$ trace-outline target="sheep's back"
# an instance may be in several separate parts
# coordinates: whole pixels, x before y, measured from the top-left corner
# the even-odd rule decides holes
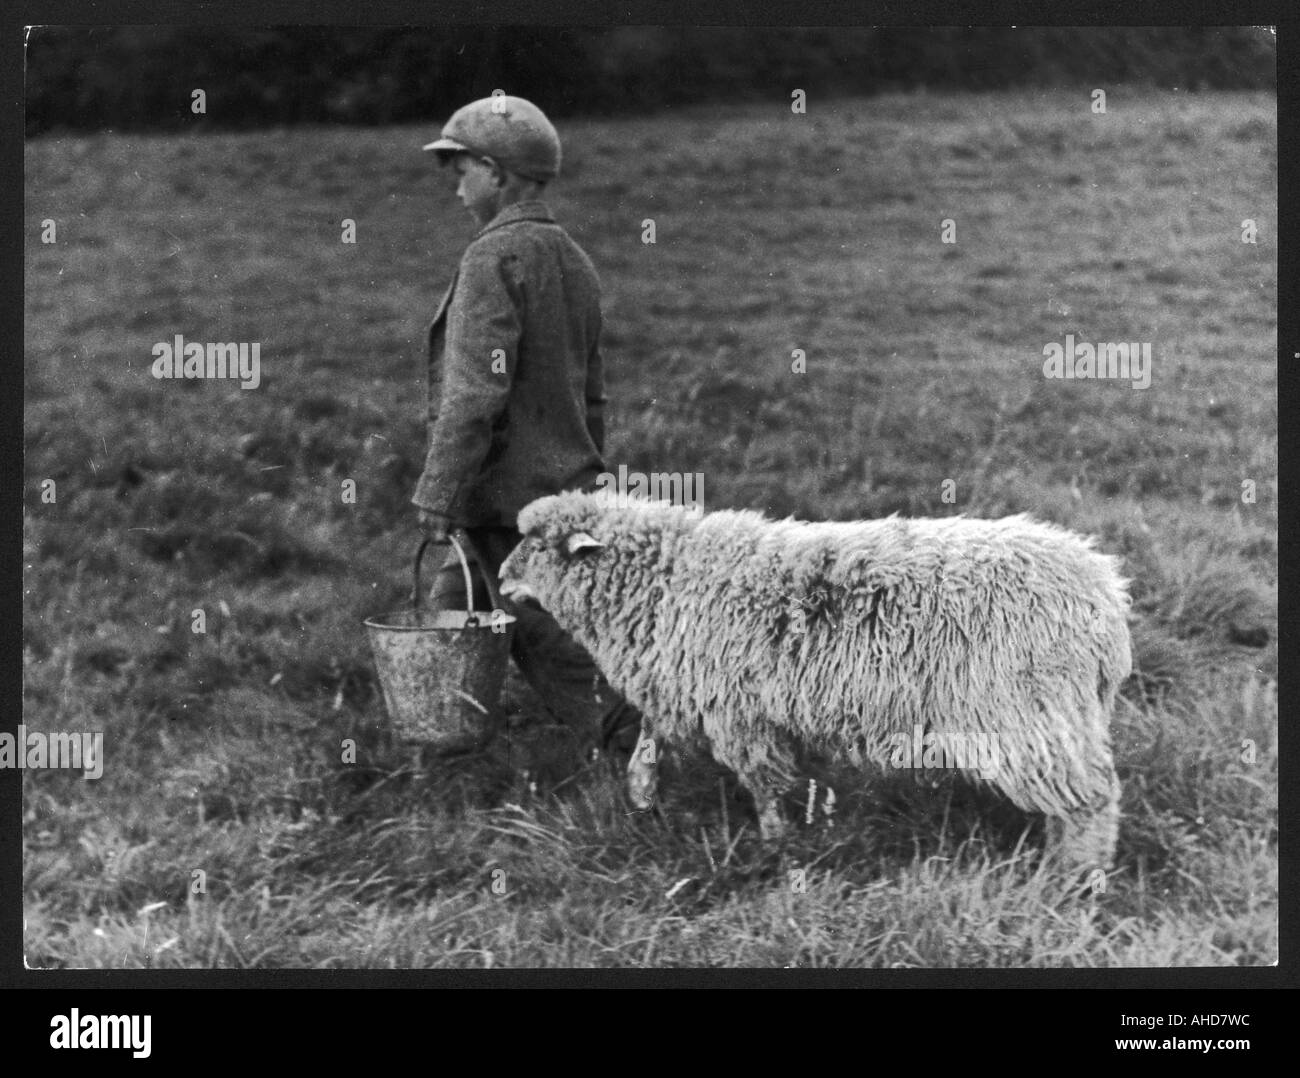
[[[834,523],[767,522],[752,512],[710,514],[678,542],[655,620],[658,651],[663,672],[677,665],[660,706],[673,706],[688,722],[710,711],[725,713],[725,721],[742,722],[756,714],[834,739],[849,731],[869,740],[909,731],[914,722],[975,731],[1011,721],[1037,695],[1083,708],[1102,680],[1116,686],[1128,667],[1127,598],[1113,560],[1093,550],[1088,539],[1020,516],[991,522],[961,518]]]

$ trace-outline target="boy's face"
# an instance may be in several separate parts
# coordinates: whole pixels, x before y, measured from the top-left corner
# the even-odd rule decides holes
[[[456,194],[464,206],[480,224],[487,224],[498,212],[501,187],[493,166],[485,161],[466,153],[457,153],[453,160],[453,166],[459,179]]]

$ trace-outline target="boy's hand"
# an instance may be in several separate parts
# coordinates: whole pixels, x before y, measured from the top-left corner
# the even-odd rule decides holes
[[[447,543],[451,524],[450,519],[443,514],[420,508],[419,513],[419,521],[421,529],[428,538],[436,543]]]

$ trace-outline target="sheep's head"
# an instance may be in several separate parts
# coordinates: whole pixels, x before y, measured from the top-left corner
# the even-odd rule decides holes
[[[585,602],[580,597],[587,593],[583,578],[590,577],[595,563],[606,550],[606,543],[594,535],[592,495],[563,494],[541,498],[525,507],[519,516],[519,527],[524,538],[502,565],[499,573],[502,595],[514,602],[534,601],[553,614],[563,615],[566,597],[572,602]]]

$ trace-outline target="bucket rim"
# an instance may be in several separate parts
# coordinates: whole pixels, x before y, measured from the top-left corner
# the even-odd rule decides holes
[[[478,618],[478,624],[474,626],[462,625],[458,627],[444,626],[391,624],[387,619],[411,618],[416,612],[412,607],[404,610],[387,612],[373,615],[363,620],[363,626],[393,632],[460,632],[482,628],[492,629],[494,611],[472,611]],[[502,610],[495,624],[511,625],[518,621],[517,617]],[[467,611],[451,610],[423,611],[427,614],[447,614],[468,616]]]

